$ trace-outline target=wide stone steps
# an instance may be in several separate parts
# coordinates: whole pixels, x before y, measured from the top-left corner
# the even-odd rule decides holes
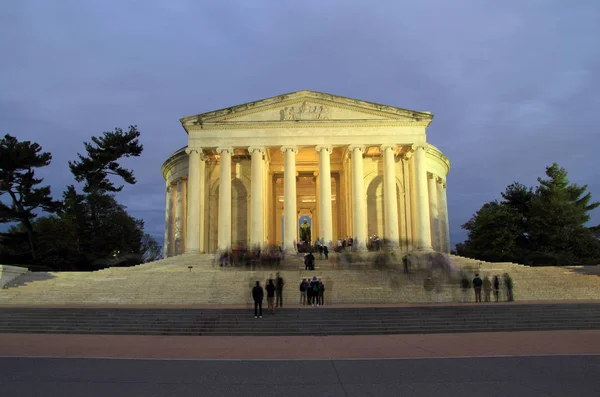
[[[9,284],[9,288],[0,290],[0,305],[65,305],[74,304],[147,305],[169,304],[192,305],[246,304],[251,302],[250,290],[257,279],[264,283],[267,278],[274,277],[278,270],[274,268],[251,269],[244,266],[222,267],[215,265],[213,255],[182,256],[128,268],[112,268],[86,273],[29,273]],[[288,303],[299,303],[298,284],[302,278],[321,277],[326,286],[325,300],[327,304],[370,303],[402,303],[453,302],[462,301],[462,296],[457,283],[443,285],[440,291],[426,292],[419,277],[412,279],[403,274],[401,269],[389,270],[376,270],[370,263],[349,264],[316,260],[316,271],[308,272],[303,269],[302,257],[288,256],[279,269],[286,282],[285,299]],[[600,299],[600,277],[576,274],[565,268],[541,267],[530,267],[508,263],[489,263],[453,256],[455,262],[468,269],[490,277],[508,272],[513,279],[515,299],[523,301],[542,300],[586,300]],[[467,298],[473,300],[472,289]]]
[[[0,308],[0,333],[110,334],[117,335],[272,335],[348,335],[475,332],[584,329],[600,329],[600,303],[580,304],[500,304],[382,308],[340,308],[310,307],[299,309],[281,309],[271,316],[263,310],[263,319],[254,319],[252,309],[115,309]]]

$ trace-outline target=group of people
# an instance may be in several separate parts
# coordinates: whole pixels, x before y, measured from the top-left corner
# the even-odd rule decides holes
[[[324,305],[324,298],[325,286],[321,279],[313,276],[312,280],[304,279],[301,282],[299,287],[300,295],[300,304],[305,305],[320,306]]]
[[[477,272],[470,285],[468,280],[465,276],[461,281],[461,289],[463,293],[463,301],[467,301],[468,290],[472,284],[474,290],[476,302],[482,302],[482,291],[483,293],[484,302],[491,302],[491,295],[493,291],[495,302],[499,302],[500,298],[501,289],[504,290],[506,301],[511,302],[514,300],[513,295],[513,282],[510,276],[506,272],[503,276],[502,281],[498,275],[495,275],[491,281],[487,275],[482,279]]]
[[[266,295],[268,308],[267,309],[269,314],[275,314],[275,307],[282,307],[283,303],[283,295],[284,281],[278,272],[275,280],[269,278],[264,289],[261,285],[260,281],[256,281],[252,291],[252,295],[254,303],[254,314],[255,318],[262,318],[262,305],[266,289]],[[300,284],[300,304],[306,305],[319,306],[324,305],[324,298],[325,286],[321,279],[315,276],[310,280],[304,278]]]
[[[267,297],[268,313],[273,315],[275,311],[275,307],[282,307],[283,303],[283,295],[284,281],[278,272],[276,278],[276,279],[269,278],[266,283],[264,290],[259,281],[256,281],[256,283],[252,290],[252,295],[254,303],[254,312],[255,318],[262,318],[262,305],[264,298],[264,294],[266,289]]]

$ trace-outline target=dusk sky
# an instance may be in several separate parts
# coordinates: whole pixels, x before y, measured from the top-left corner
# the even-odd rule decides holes
[[[500,197],[500,193],[514,180],[531,186],[553,161],[566,168],[572,182],[588,185],[594,199],[600,200],[600,171],[595,156],[600,147],[600,45],[600,2],[596,0],[546,0],[492,1],[479,0],[299,1],[235,1],[17,0],[0,2],[0,133],[38,142],[54,155],[52,165],[41,173],[57,198],[73,179],[66,162],[84,150],[83,142],[105,131],[136,124],[142,132],[143,155],[125,163],[134,169],[138,182],[117,195],[133,216],[145,219],[146,229],[162,244],[164,229],[165,184],[159,168],[169,155],[187,143],[187,136],[179,122],[179,118],[290,92],[308,89],[420,111],[431,111],[435,117],[428,131],[428,141],[443,151],[452,162],[447,181],[452,245],[465,239],[466,234],[460,227],[483,203]],[[600,210],[594,211],[593,224],[600,224]]]

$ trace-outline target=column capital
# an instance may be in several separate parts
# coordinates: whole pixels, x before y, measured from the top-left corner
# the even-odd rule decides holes
[[[429,148],[429,144],[425,143],[414,143],[410,148],[411,151],[416,152],[416,151],[421,149],[427,151]]]
[[[384,152],[388,149],[391,149],[393,151],[397,149],[397,145],[389,144],[385,144],[380,146],[382,152]]]
[[[201,154],[203,153],[203,149],[202,148],[190,147],[192,148],[188,147],[185,149],[185,153],[188,155],[190,155],[192,153],[196,153]]]
[[[166,192],[169,193],[172,191],[172,184],[168,183],[170,184],[167,184],[166,188]]]
[[[437,183],[441,185],[445,190],[446,187],[446,180],[444,178],[438,177],[436,179]]]
[[[329,145],[317,145],[315,148],[316,151],[319,152],[323,151],[324,150],[331,154],[332,150],[333,150],[333,146]]]
[[[217,153],[221,154],[222,153],[226,151],[227,152],[231,154],[233,154],[233,147],[217,147],[216,149]]]
[[[250,154],[255,154],[253,153],[261,154],[265,153],[265,147],[259,146],[251,146],[247,149]]]
[[[353,144],[351,145],[349,145],[348,148],[349,151],[354,152],[355,150],[359,150],[363,154],[366,148],[365,145]]]
[[[314,171],[313,174],[314,177],[318,177],[319,176],[319,172],[318,171]]]
[[[427,177],[428,179],[432,179],[436,181],[437,181],[436,178],[436,177],[433,173],[427,172]]]
[[[296,154],[298,153],[298,149],[297,146],[290,145],[286,145],[280,147],[281,152],[284,153],[288,151],[292,151],[295,155]]]

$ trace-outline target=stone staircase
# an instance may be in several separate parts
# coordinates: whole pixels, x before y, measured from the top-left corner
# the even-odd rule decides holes
[[[264,281],[279,271],[286,282],[284,297],[286,303],[295,304],[299,302],[298,285],[302,279],[316,276],[322,279],[326,285],[325,299],[327,304],[421,303],[428,302],[456,302],[462,300],[457,283],[445,283],[438,292],[425,292],[421,278],[404,275],[401,269],[376,270],[368,257],[363,262],[350,264],[317,260],[315,272],[305,271],[301,256],[288,256],[278,269],[253,269],[242,266],[222,267],[216,265],[212,255],[189,256],[183,255],[151,263],[127,268],[110,268],[93,272],[47,272],[28,273],[9,283],[6,288],[0,290],[0,305],[22,306],[27,305],[216,305],[231,305],[250,304],[251,298],[250,291],[256,280]],[[465,258],[452,257],[453,261],[471,273],[477,270],[480,274],[491,276],[508,272],[513,279],[515,299],[523,301],[552,300],[600,299],[600,277],[573,273],[572,269],[549,267],[530,267],[507,263],[487,263]]]
[[[303,335],[349,335],[476,332],[554,330],[600,329],[600,303],[580,304],[473,304],[454,306],[436,306],[381,308],[335,308],[313,307],[302,309],[280,309],[273,316],[263,312],[263,319],[255,319],[252,310],[230,309],[129,309],[107,308],[103,309],[9,308],[0,308],[0,333],[151,335],[236,335],[259,336],[276,335],[280,336]]]

